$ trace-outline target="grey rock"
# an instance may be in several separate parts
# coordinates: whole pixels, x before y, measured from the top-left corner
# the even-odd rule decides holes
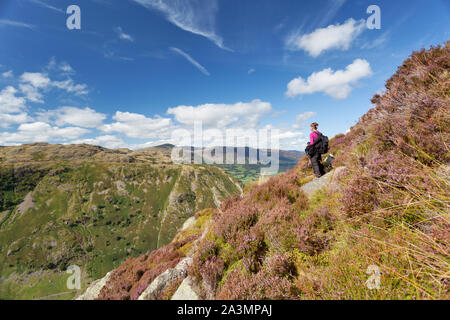
[[[108,281],[112,273],[112,271],[104,275],[106,276],[102,278],[93,282],[88,288],[85,292],[85,293],[77,297],[76,300],[94,300],[98,298],[100,294],[101,291]]]
[[[320,178],[317,178],[307,183],[300,188],[309,198],[313,196],[316,192],[325,188],[338,188],[338,182],[336,177],[339,177],[340,173],[347,169],[344,167],[339,167],[334,169],[325,175]]]
[[[190,276],[187,276],[180,285],[175,293],[172,297],[171,300],[199,300],[199,296],[197,295],[193,289],[193,284],[192,280]]]
[[[178,263],[178,264],[175,268],[169,269],[164,272],[156,278],[153,281],[145,290],[139,297],[138,300],[156,300],[159,294],[172,283],[177,280],[181,278],[186,277],[188,268],[192,262],[192,258],[188,257]]]
[[[184,223],[181,229],[180,230],[181,232],[186,230],[188,229],[196,223],[196,219],[195,217],[191,217],[187,219]]]
[[[22,203],[20,203],[17,207],[16,211],[18,214],[22,214],[26,212],[28,210],[32,208],[35,208],[35,205],[33,201],[32,192],[29,192],[25,197]]]

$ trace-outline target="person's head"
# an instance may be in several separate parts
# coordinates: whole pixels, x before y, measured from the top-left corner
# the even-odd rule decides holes
[[[315,122],[310,125],[311,131],[316,131],[318,128],[319,124]]]

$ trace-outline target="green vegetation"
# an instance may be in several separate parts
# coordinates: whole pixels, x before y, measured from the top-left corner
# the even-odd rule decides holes
[[[234,164],[232,165],[215,165],[224,170],[228,174],[232,176],[238,180],[244,185],[259,180],[260,176],[261,169],[268,166],[258,164],[254,165],[247,164],[245,165]],[[279,170],[279,174],[283,173],[294,168],[297,163],[297,160],[293,161],[288,161],[280,164]]]
[[[151,164],[146,162],[122,163],[84,160],[76,163],[61,161],[34,162],[1,164],[0,169],[0,214],[0,275],[0,299],[38,298],[49,296],[62,299],[72,298],[76,292],[66,293],[65,280],[69,276],[65,272],[69,265],[79,265],[83,271],[83,290],[90,281],[103,277],[109,271],[119,266],[124,260],[158,248],[169,243],[187,218],[194,215],[196,211],[213,207],[221,200],[240,191],[237,185],[219,169],[211,167]]]

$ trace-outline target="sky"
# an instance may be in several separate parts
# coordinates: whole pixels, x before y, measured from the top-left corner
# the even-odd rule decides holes
[[[351,0],[88,0],[0,0],[0,145],[5,146],[36,142],[61,143],[86,143],[108,147],[137,149],[174,141],[174,132],[193,132],[195,122],[202,121],[205,143],[221,144],[221,140],[211,141],[211,137],[227,131],[277,129],[282,150],[303,150],[308,140],[310,122],[319,122],[319,130],[330,137],[348,131],[372,106],[370,100],[373,94],[383,92],[385,82],[412,52],[450,40],[450,2],[445,0],[411,0],[405,1]],[[73,11],[66,11],[72,4],[80,8],[80,29],[68,29]],[[378,21],[370,18],[375,11],[366,12],[373,4],[380,9],[380,29],[367,27]]]

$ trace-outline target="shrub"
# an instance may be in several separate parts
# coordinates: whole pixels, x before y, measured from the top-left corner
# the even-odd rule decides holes
[[[353,217],[358,215],[362,215],[371,212],[375,207],[378,202],[377,185],[371,178],[363,176],[358,176],[354,178],[344,190],[343,196],[341,200],[343,207],[344,212],[346,212],[349,217]]]
[[[227,280],[216,296],[218,299],[231,300],[263,300],[286,299],[298,298],[298,293],[292,285],[289,280],[283,277],[275,276],[267,273],[264,269],[256,274],[250,274],[237,267],[227,276]]]

